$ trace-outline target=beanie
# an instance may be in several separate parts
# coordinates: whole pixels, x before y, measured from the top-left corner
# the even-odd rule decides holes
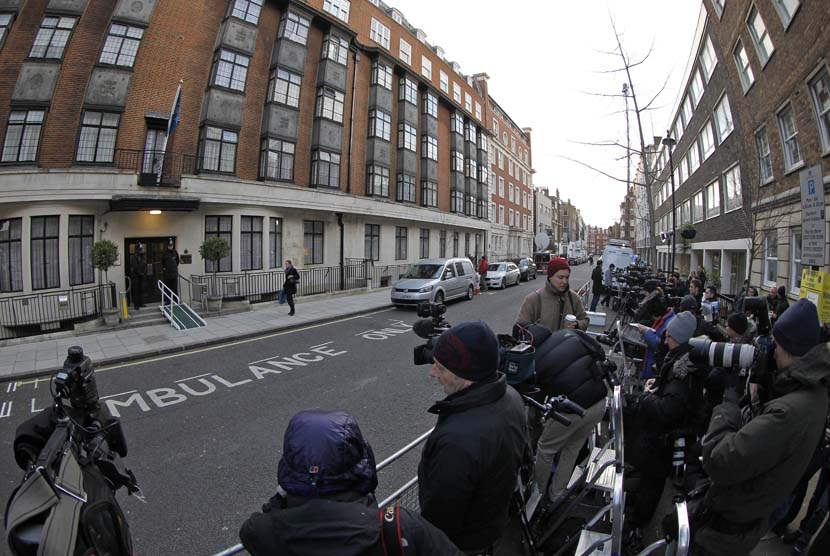
[[[547,270],[548,277],[553,276],[557,271],[562,270],[571,270],[571,269],[566,259],[558,257],[554,257],[550,259]]]
[[[696,298],[692,295],[687,293],[682,299],[679,307],[681,311],[697,311],[699,307]]]
[[[687,311],[683,311],[675,316],[671,321],[667,327],[666,334],[672,338],[677,342],[681,344],[687,343],[693,336],[697,326],[697,320],[693,314]]]
[[[735,331],[737,333],[741,335],[745,333],[748,327],[748,321],[745,315],[740,313],[734,313],[728,317],[727,322],[728,327]]]
[[[793,356],[803,356],[819,342],[820,332],[820,325],[816,305],[806,299],[801,299],[783,312],[773,327],[772,334],[777,344]]]
[[[441,334],[435,341],[433,349],[434,359],[458,377],[475,382],[480,382],[495,378],[499,362],[499,347],[496,335],[484,321],[468,321],[452,327]]]

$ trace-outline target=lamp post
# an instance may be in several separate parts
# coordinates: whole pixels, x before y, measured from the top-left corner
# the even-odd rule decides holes
[[[672,216],[672,230],[670,236],[670,244],[671,248],[670,259],[670,272],[674,272],[675,241],[676,221],[675,187],[674,178],[674,172],[672,150],[676,144],[676,140],[672,138],[669,129],[662,143],[668,147],[670,170],[671,192]]]

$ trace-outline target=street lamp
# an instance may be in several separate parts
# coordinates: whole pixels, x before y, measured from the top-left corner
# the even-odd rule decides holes
[[[675,190],[673,161],[672,152],[673,148],[676,144],[676,140],[672,138],[670,130],[667,130],[666,136],[662,141],[668,148],[670,168],[671,192],[672,216],[672,230],[670,236],[670,244],[671,248],[670,259],[670,272],[674,272],[675,240],[676,218]]]

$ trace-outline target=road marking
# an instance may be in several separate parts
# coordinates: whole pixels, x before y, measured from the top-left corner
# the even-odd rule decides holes
[[[183,379],[180,379],[175,381],[176,383],[183,382],[199,378],[206,376],[208,376],[213,373],[205,373],[203,374]]]
[[[132,391],[122,392],[122,393],[105,396],[102,396],[98,399],[106,399],[134,393],[138,391],[136,390],[130,390]]]
[[[96,369],[96,373],[114,370],[136,365],[156,362],[215,350],[250,343],[293,333],[301,332],[313,329],[349,321],[382,313],[397,310],[393,307],[376,311],[362,315],[358,315],[324,323],[316,324],[294,329],[227,343],[223,343],[194,350],[188,350],[171,354],[148,359],[143,359],[110,366],[106,366]],[[19,385],[36,384],[38,380],[45,380],[42,378],[18,382]]]

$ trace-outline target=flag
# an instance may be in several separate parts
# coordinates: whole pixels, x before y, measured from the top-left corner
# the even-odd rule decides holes
[[[181,112],[181,101],[182,81],[180,81],[175,97],[168,122],[167,133],[168,137],[174,132],[180,122]]]

